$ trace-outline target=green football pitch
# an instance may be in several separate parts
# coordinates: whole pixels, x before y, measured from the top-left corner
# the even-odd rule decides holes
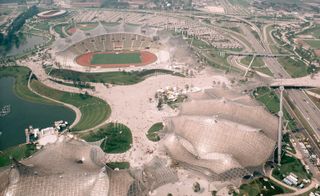
[[[93,54],[92,58],[91,59],[91,64],[130,64],[141,63],[140,53],[120,53],[118,54],[112,53],[108,54]]]

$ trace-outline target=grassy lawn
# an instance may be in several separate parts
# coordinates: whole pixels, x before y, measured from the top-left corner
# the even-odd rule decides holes
[[[187,39],[187,41],[190,45],[192,41],[192,46],[193,46],[200,49],[205,48],[210,48],[211,46],[205,42],[200,39],[193,39],[193,42],[192,39]]]
[[[79,131],[95,127],[104,121],[110,116],[111,110],[109,105],[104,101],[98,98],[89,95],[65,92],[53,89],[46,86],[36,80],[32,80],[31,85],[34,90],[39,93],[46,96],[59,101],[73,105],[80,109],[82,115],[80,121],[76,126],[72,128],[72,131]]]
[[[258,87],[254,92],[255,98],[260,102],[265,105],[265,106],[272,114],[276,114],[279,110],[279,99],[277,95],[270,89],[266,87]]]
[[[106,164],[109,168],[114,169],[118,168],[119,169],[128,169],[130,167],[130,163],[128,162],[110,162]]]
[[[254,68],[254,70],[255,70],[268,75],[271,76],[273,76],[273,74],[269,69],[268,67],[260,67],[258,68]]]
[[[91,60],[91,64],[128,64],[132,63],[133,64],[137,63],[141,63],[140,53],[121,53],[117,54],[94,54]]]
[[[59,34],[61,38],[63,38],[67,37],[62,31],[62,27],[67,25],[63,24],[59,24],[55,26],[54,27],[54,31],[58,33]]]
[[[110,130],[114,125],[114,124],[111,125],[109,124],[104,127],[100,128],[99,129],[88,132],[82,134],[81,132],[80,134],[82,139],[83,139],[88,142],[94,142],[99,141],[106,138],[109,133],[108,133]]]
[[[227,60],[228,55],[222,56],[220,55],[220,51],[219,51],[216,49],[212,49],[207,51],[202,51],[201,54],[206,60],[209,65],[215,68],[220,70],[224,70],[234,72],[239,72],[241,71],[237,68],[230,65]]]
[[[27,86],[30,73],[30,69],[26,67],[15,66],[13,67],[0,67],[0,77],[14,77],[15,79],[14,92],[18,97],[31,102],[36,103],[41,103],[48,104],[61,105],[56,103],[49,100],[43,98],[35,94],[29,90]]]
[[[303,179],[309,179],[312,177],[311,174],[307,173],[302,163],[297,158],[286,155],[286,153],[283,153],[281,161],[281,166],[274,169],[272,174],[276,179],[281,180],[292,172],[293,173],[298,176],[299,179],[297,180],[301,181]]]
[[[52,79],[50,77],[49,81],[50,80],[59,84],[61,84],[67,86],[75,87],[81,89],[93,89],[94,87],[87,83],[79,82],[75,82],[69,83],[58,80]]]
[[[125,152],[131,148],[132,142],[132,135],[130,129],[126,126],[122,124],[118,123],[110,123],[105,126],[106,127],[100,128],[104,130],[103,131],[105,138],[102,142],[100,146],[103,151],[107,153],[121,153]]]
[[[255,57],[255,58],[252,64],[252,67],[261,67],[265,65],[262,59],[262,57]],[[242,64],[249,65],[253,57],[251,56],[247,56],[244,58],[240,60],[242,61],[240,61]]]
[[[44,30],[45,31],[49,31],[50,27],[50,24],[49,26],[48,21],[44,21],[37,23],[34,27],[37,29]]]
[[[320,47],[320,40],[302,40],[304,41],[313,48],[315,49],[319,49]]]
[[[255,58],[251,66],[252,69],[268,75],[273,76],[272,72],[270,71],[268,67],[266,67],[264,62],[263,61],[262,57],[255,57]],[[245,65],[249,65],[252,59],[252,57],[250,56],[246,56],[245,58],[241,59],[241,61],[240,62]]]
[[[245,7],[249,6],[250,0],[229,0],[230,3],[234,5],[240,5],[244,7]]]
[[[169,74],[179,76],[184,76],[180,74],[173,72],[169,70],[156,69],[131,72],[115,72],[93,73],[87,73],[79,72],[68,70],[57,69],[53,69],[50,74],[51,76],[62,79],[74,81],[93,82],[109,83],[113,84],[124,85],[134,84],[143,81],[145,78],[149,76],[157,73],[162,74]]]
[[[251,31],[251,32],[257,40],[258,41],[260,41],[260,39],[259,35],[256,31],[252,30]]]
[[[282,57],[278,58],[279,63],[283,66],[286,71],[294,78],[301,77],[308,75],[308,69],[306,65],[305,67],[305,64],[299,60],[298,61],[294,60],[289,57]]]
[[[272,91],[272,89],[265,87],[258,87],[254,92],[255,99],[263,104],[267,109],[267,110],[273,114],[277,114],[279,110],[280,105],[278,96]],[[290,116],[288,112],[284,109],[284,118],[290,122],[288,123],[289,129],[294,130],[296,129],[296,123],[294,119]]]
[[[242,32],[242,31],[239,27],[233,26],[235,27],[230,27],[229,29],[236,32],[241,34]]]
[[[318,39],[320,39],[320,25],[318,24],[313,27],[309,29],[307,29],[304,31],[299,34],[310,35],[311,35]]]
[[[153,125],[151,127],[148,131],[147,136],[146,134],[147,138],[151,141],[154,141],[155,142],[160,140],[160,137],[159,137],[157,132],[163,129],[164,126],[162,122],[157,122],[159,123],[156,123]]]
[[[287,133],[282,135],[283,139],[282,137],[283,141],[283,146],[288,147],[289,147],[293,150],[287,150],[294,154],[296,153],[295,149],[292,144],[290,140],[290,138],[289,133]]]
[[[10,164],[11,164],[11,158],[15,158],[16,160],[20,160],[28,157],[37,151],[36,150],[35,145],[29,144],[23,144],[19,145],[5,149],[4,151],[0,151],[0,167],[6,166]]]
[[[264,178],[268,180],[269,181],[265,181],[263,177],[256,179],[247,184],[242,184],[240,187],[240,191],[239,195],[244,196],[257,196],[262,194],[263,195],[273,195],[290,192],[290,191],[280,186],[274,182],[267,178]]]

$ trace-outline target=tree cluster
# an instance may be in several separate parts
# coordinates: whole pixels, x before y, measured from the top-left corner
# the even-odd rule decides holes
[[[36,6],[32,6],[27,10],[19,15],[9,26],[6,31],[8,33],[5,35],[2,33],[0,33],[0,44],[2,47],[0,50],[2,53],[8,51],[12,48],[12,47],[14,43],[16,47],[19,47],[21,39],[22,39],[23,35],[21,31],[20,30],[23,26],[25,23],[27,19],[31,18],[39,12],[38,8]]]

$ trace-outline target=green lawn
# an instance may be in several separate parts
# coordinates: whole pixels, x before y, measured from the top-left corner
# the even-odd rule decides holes
[[[219,50],[215,49],[211,49],[207,51],[201,51],[201,55],[209,65],[217,69],[222,70],[234,72],[239,72],[241,71],[237,68],[230,65],[227,60],[228,55],[221,55]]]
[[[132,64],[141,63],[140,53],[121,53],[117,54],[94,54],[91,60],[91,64],[128,64]]]
[[[318,24],[316,25],[315,26],[300,33],[299,34],[307,35],[311,35],[318,39],[320,39],[320,25]]]
[[[49,100],[43,98],[35,94],[29,90],[27,86],[30,73],[30,69],[26,67],[16,66],[12,66],[14,67],[0,67],[0,77],[15,77],[14,93],[19,97],[25,100],[35,103],[41,103],[48,104],[61,105],[56,103]]]
[[[108,134],[107,132],[109,132],[112,126],[108,124],[107,126],[106,124],[106,127],[99,128],[98,130],[95,130],[88,132],[81,134],[83,133],[80,133],[80,137],[86,141],[89,142],[94,142],[99,141],[106,138]]]
[[[313,48],[315,49],[319,49],[320,47],[320,40],[319,39],[317,40],[302,40],[304,41]]]
[[[256,179],[247,184],[242,184],[240,187],[240,191],[239,195],[244,196],[258,196],[262,194],[263,195],[273,195],[290,192],[290,191],[280,186],[274,182],[267,178],[264,178],[269,180],[267,181],[265,181],[263,177],[260,178]]]
[[[160,137],[159,137],[157,132],[163,129],[164,126],[162,122],[157,122],[159,123],[156,123],[153,125],[151,127],[148,131],[147,136],[146,134],[147,138],[151,141],[154,141],[155,142],[160,140]]]
[[[192,41],[192,46],[194,46],[194,47],[202,49],[203,48],[211,48],[211,46],[205,42],[200,39],[195,39],[191,40],[193,39],[188,39],[187,41],[190,45]]]
[[[62,29],[63,25],[66,29],[67,25],[65,24],[59,24],[55,26],[54,27],[54,31],[58,33],[59,34],[61,38],[63,38],[67,37],[62,31]]]
[[[273,76],[273,74],[268,67],[260,67],[258,68],[254,68],[254,70],[255,70],[268,75],[271,76]]]
[[[262,57],[255,57],[255,58],[251,66],[252,69],[260,72],[271,76],[273,75],[271,71],[269,69],[265,64],[263,61]],[[250,56],[246,56],[245,58],[241,59],[241,61],[240,62],[245,65],[249,65],[252,59],[252,57]]]
[[[249,6],[250,0],[229,0],[230,3],[234,5],[240,5],[246,8]]]
[[[103,131],[105,138],[102,142],[100,146],[103,151],[107,153],[121,153],[125,152],[131,148],[132,142],[132,135],[130,129],[126,126],[122,124],[118,123],[110,123],[105,126],[106,127],[100,128],[104,130]]]
[[[281,180],[292,172],[293,173],[298,176],[299,180],[305,179],[309,179],[312,177],[311,174],[307,173],[302,163],[297,158],[286,155],[286,153],[283,153],[281,161],[281,166],[274,169],[272,174],[276,179]]]
[[[257,100],[266,106],[266,107],[271,113],[276,114],[279,110],[279,99],[277,95],[270,89],[266,87],[258,87],[254,92],[254,93],[256,100]]]
[[[87,83],[81,82],[81,81],[69,83],[58,80],[52,79],[50,78],[49,80],[53,81],[53,82],[67,86],[75,87],[81,89],[94,89],[94,87]]]
[[[35,28],[38,29],[46,31],[49,31],[50,27],[49,23],[47,22],[49,21],[43,21],[41,22],[40,22],[34,25]]]
[[[285,133],[287,134],[283,134],[282,138],[283,136],[283,145],[290,147],[292,150],[287,150],[294,154],[296,153],[295,149],[292,144],[290,140],[290,138],[289,133]]]
[[[273,114],[277,114],[279,110],[280,105],[278,96],[272,91],[272,89],[265,87],[258,87],[254,92],[255,99],[263,104],[267,109],[267,110]],[[296,125],[295,121],[285,109],[284,110],[284,118],[289,121],[289,124],[288,125],[291,130],[295,130],[296,129]]]
[[[156,69],[139,71],[131,72],[115,72],[93,73],[86,73],[60,69],[54,69],[50,72],[50,76],[51,76],[62,79],[74,81],[90,82],[111,83],[111,84],[126,85],[134,84],[142,81],[147,77],[154,74],[169,74],[179,76],[184,76],[182,75],[169,70]]]
[[[130,163],[128,162],[110,162],[106,164],[109,168],[114,169],[118,168],[119,169],[128,169],[130,167]]]
[[[262,59],[262,57],[255,57],[255,58],[252,64],[252,67],[261,67],[265,65]],[[242,61],[240,61],[242,64],[249,65],[253,57],[251,56],[247,56],[244,58],[240,60]]]
[[[251,31],[251,32],[257,40],[258,41],[260,41],[260,37],[258,33],[256,31],[252,30]]]
[[[10,164],[11,164],[11,158],[15,158],[16,160],[20,160],[24,158],[26,158],[30,156],[34,153],[36,152],[36,150],[35,145],[29,144],[23,144],[8,148],[2,151],[0,151],[0,167],[6,166]]]
[[[104,121],[110,116],[111,110],[110,106],[104,101],[98,98],[89,95],[65,92],[53,89],[46,86],[34,79],[31,83],[32,88],[37,92],[41,94],[59,101],[73,105],[81,110],[81,118],[79,122],[76,126],[72,128],[72,131],[79,131],[95,127]]]
[[[281,57],[279,58],[278,59],[279,63],[283,66],[286,71],[294,78],[301,77],[305,76],[309,74],[308,72],[308,68],[302,61],[298,60],[294,60],[289,57]]]

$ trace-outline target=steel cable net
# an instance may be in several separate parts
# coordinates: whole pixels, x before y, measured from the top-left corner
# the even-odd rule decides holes
[[[113,34],[117,35],[124,34],[119,41],[123,41],[125,45],[131,42],[134,37],[129,35],[133,35],[140,38],[141,37],[150,40],[155,36],[157,36],[157,29],[151,27],[145,26],[133,25],[121,23],[114,25],[110,26],[106,26],[100,23],[95,28],[91,30],[85,31],[78,29],[71,35],[65,38],[58,38],[53,44],[53,49],[60,54],[64,52],[69,50],[80,42],[87,42],[86,45],[92,46],[92,48],[83,47],[87,52],[90,51],[92,52],[97,51],[104,51],[113,49],[108,47],[112,47],[112,42],[108,45],[107,41],[113,41],[109,38],[112,38]],[[100,47],[93,47],[93,45],[100,43]],[[126,49],[136,49],[129,47],[127,45]],[[109,46],[106,48],[104,48],[101,43],[104,45]],[[123,40],[122,38],[128,38]],[[94,42],[91,41],[94,40]]]
[[[9,195],[100,195],[108,192],[109,186],[109,179],[103,169],[104,165],[101,161],[103,154],[99,148],[91,146],[82,141],[71,139],[63,139],[65,140],[47,146],[34,155],[30,158],[23,161],[23,164],[16,162],[9,173],[9,182],[5,192]]]
[[[186,168],[200,172],[213,180],[224,181],[240,178],[247,174],[249,168],[255,168],[262,165],[270,156],[273,152],[277,137],[277,118],[268,112],[261,106],[247,95],[237,93],[225,88],[220,87],[206,91],[194,93],[189,96],[189,101],[182,104],[180,108],[180,112],[178,116],[167,119],[165,129],[167,133],[164,137],[163,144],[168,154]]]
[[[83,141],[63,136],[60,136],[57,142],[46,146],[38,152],[28,159],[19,162],[15,161],[11,168],[0,171],[0,191],[1,195],[30,196],[46,195],[51,196],[75,196],[91,196],[103,195],[116,196],[126,196],[145,195],[150,191],[160,186],[177,180],[176,174],[172,168],[167,167],[166,162],[156,157],[149,163],[140,168],[133,168],[126,170],[115,171],[107,167],[103,162],[105,154],[99,147],[91,145]]]

